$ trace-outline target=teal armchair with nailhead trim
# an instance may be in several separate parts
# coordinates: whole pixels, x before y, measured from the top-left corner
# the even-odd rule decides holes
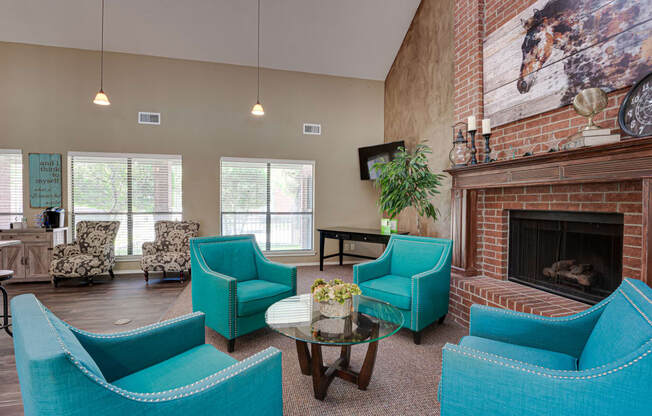
[[[13,319],[15,357],[25,416],[79,416],[149,415],[154,416],[177,415],[235,415],[278,416],[283,414],[282,391],[281,352],[274,348],[269,348],[239,362],[205,342],[204,314],[198,312],[137,329],[113,334],[96,334],[77,329],[59,319],[48,310],[31,293],[14,297],[11,303]]]
[[[269,261],[262,253],[253,235],[238,235],[191,238],[190,242],[191,260],[193,273],[192,292],[193,311],[203,311],[206,315],[206,325],[222,335],[228,340],[228,352],[234,352],[236,338],[265,327],[265,313],[268,307],[279,300],[296,295],[296,267]]]
[[[398,308],[403,315],[405,327],[412,330],[415,344],[419,344],[422,330],[436,321],[443,322],[448,311],[451,269],[452,240],[405,235],[392,235],[386,249],[381,257],[373,261],[353,266],[354,283],[358,284],[364,295],[387,302]]]
[[[531,415],[606,416],[643,416],[652,414],[652,290],[640,280],[624,279],[622,284],[607,298],[583,312],[571,316],[552,318],[477,305],[471,307],[469,336],[463,338],[458,345],[446,344],[444,348],[439,395],[442,416],[500,415],[509,416]]]

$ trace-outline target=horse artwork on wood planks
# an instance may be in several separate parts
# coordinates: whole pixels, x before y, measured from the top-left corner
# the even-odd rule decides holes
[[[484,77],[484,103],[485,117],[491,118],[497,126],[569,104],[578,92],[587,87],[598,87],[608,92],[629,86],[652,70],[652,0],[539,0],[485,38],[483,59]]]

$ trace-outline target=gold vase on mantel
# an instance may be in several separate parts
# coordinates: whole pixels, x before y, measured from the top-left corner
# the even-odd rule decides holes
[[[576,95],[572,103],[575,110],[578,114],[588,118],[588,124],[580,130],[590,130],[599,129],[600,127],[594,124],[593,118],[606,108],[608,103],[608,97],[606,93],[599,88],[586,88]]]

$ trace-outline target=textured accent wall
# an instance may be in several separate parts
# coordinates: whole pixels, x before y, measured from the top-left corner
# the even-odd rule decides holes
[[[433,150],[430,162],[433,171],[440,172],[449,166],[448,154],[451,147],[451,127],[453,120],[454,62],[455,54],[452,47],[454,39],[453,21],[454,0],[423,0],[417,11],[400,49],[385,81],[385,102],[384,115],[385,141],[405,140],[408,148],[413,148],[418,140],[426,139]],[[450,179],[447,174],[440,195],[432,201],[442,214],[437,222],[430,220],[422,222],[422,234],[431,236],[450,237]],[[399,217],[399,227],[416,233],[416,214],[411,210],[407,210]]]

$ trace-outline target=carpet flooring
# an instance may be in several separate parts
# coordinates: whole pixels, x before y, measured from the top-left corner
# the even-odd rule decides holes
[[[333,380],[325,400],[321,402],[313,397],[311,376],[301,375],[294,341],[266,328],[237,339],[235,352],[231,356],[241,360],[269,346],[282,350],[284,415],[384,415],[439,415],[439,403],[435,400],[441,369],[441,350],[446,342],[457,343],[468,331],[448,321],[441,325],[434,324],[423,332],[421,345],[415,345],[410,331],[403,329],[396,334],[380,341],[374,372],[367,390],[362,392],[354,385],[338,378]],[[319,277],[326,279],[340,278],[348,282],[352,282],[352,266],[326,266],[323,273],[316,267],[298,267],[298,293],[307,293],[312,282]],[[192,312],[191,285],[187,286],[165,315],[166,319]],[[206,341],[222,351],[226,351],[226,339],[207,327]],[[360,345],[352,348],[351,365],[352,369],[360,369],[367,346]],[[324,362],[332,362],[339,356],[339,347],[324,348]]]

